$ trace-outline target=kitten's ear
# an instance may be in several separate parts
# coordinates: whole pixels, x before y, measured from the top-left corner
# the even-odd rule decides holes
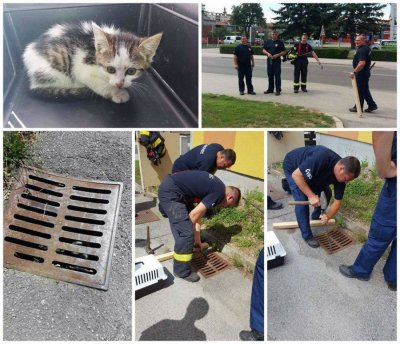
[[[159,33],[148,38],[144,38],[141,42],[138,47],[141,52],[146,58],[149,63],[151,63],[153,58],[160,43],[163,33]]]
[[[93,22],[92,21],[92,26],[93,30],[95,45],[96,52],[101,53],[110,49],[111,45],[111,36],[103,31],[98,25]]]

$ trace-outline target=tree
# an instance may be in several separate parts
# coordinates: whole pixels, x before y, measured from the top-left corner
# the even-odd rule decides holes
[[[252,3],[247,3],[236,6],[232,6],[231,24],[236,25],[243,29],[247,37],[249,37],[250,28],[254,25],[258,25],[263,27],[267,26],[266,25],[262,8],[260,4]]]
[[[356,34],[367,34],[372,32],[376,32],[380,30],[380,19],[383,15],[382,9],[387,6],[386,4],[364,3],[365,4],[352,3],[344,4],[339,4],[341,12],[341,14],[335,22],[340,26],[345,34],[350,34],[351,38],[351,48],[354,49],[356,43],[354,43]]]
[[[277,16],[273,19],[275,20],[274,29],[281,31],[281,36],[284,38],[293,38],[297,36],[300,36],[304,33],[314,37],[319,37],[322,25],[324,25],[325,35],[329,37],[334,28],[333,22],[338,16],[340,10],[338,4],[326,3],[289,3],[283,4],[279,10],[272,10]]]

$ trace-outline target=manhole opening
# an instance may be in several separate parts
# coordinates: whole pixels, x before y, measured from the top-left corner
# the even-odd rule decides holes
[[[111,260],[115,237],[117,219],[122,189],[121,183],[80,180],[30,168],[23,168],[10,196],[4,219],[4,266],[15,269],[51,278],[84,285],[104,290],[108,288]]]
[[[329,254],[332,254],[342,250],[354,243],[354,239],[343,230],[335,228],[318,234],[313,237],[319,242],[321,247]]]
[[[196,271],[200,273],[203,277],[208,278],[213,276],[225,270],[231,266],[229,263],[216,252],[208,252],[205,254],[201,253],[197,253],[193,255],[192,264]]]

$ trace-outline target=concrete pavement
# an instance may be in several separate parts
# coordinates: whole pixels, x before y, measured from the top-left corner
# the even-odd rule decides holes
[[[364,118],[358,118],[357,114],[348,112],[348,108],[354,105],[353,95],[350,78],[349,81],[349,87],[345,87],[330,85],[328,83],[310,83],[308,86],[308,94],[302,93],[294,94],[291,87],[293,80],[282,79],[283,89],[282,95],[278,97],[273,94],[266,95],[262,93],[266,89],[267,77],[253,77],[253,85],[257,95],[253,96],[246,95],[241,97],[238,92],[237,75],[202,73],[202,92],[207,93],[222,94],[243,99],[278,103],[295,106],[302,106],[306,108],[321,112],[338,117],[345,127],[350,128],[393,128],[397,126],[396,115],[397,117],[397,105],[396,90],[389,91],[372,90],[373,96],[378,105],[379,109],[371,114],[364,113]],[[232,55],[219,54],[216,49],[203,50],[203,56],[232,59]],[[336,59],[321,59],[322,64],[327,64],[348,65],[351,61]],[[396,73],[396,63],[390,62],[379,62],[379,66],[391,70]],[[265,60],[265,56],[255,56],[257,62],[255,68],[260,68],[265,69],[265,65],[261,60]],[[313,59],[309,59],[311,63],[315,63]],[[336,124],[340,128],[340,122]]]
[[[276,230],[275,232],[287,252],[284,265],[268,271],[267,331],[269,340],[302,341],[317,340],[321,341],[344,340],[348,341],[369,340],[396,340],[397,329],[396,314],[396,293],[389,290],[384,280],[382,271],[384,260],[380,260],[373,271],[370,281],[366,282],[346,278],[339,273],[338,268],[340,264],[352,265],[362,245],[356,244],[332,255],[327,255],[321,248],[313,249],[308,246],[301,237],[299,229],[292,230]],[[295,221],[294,207],[286,205],[293,198],[288,194],[284,200],[278,200],[284,203],[284,209],[276,211],[268,211],[268,230],[272,230],[273,222]],[[272,174],[268,177],[268,184],[280,189],[280,177]],[[316,228],[312,231],[316,233],[326,230],[323,228]]]

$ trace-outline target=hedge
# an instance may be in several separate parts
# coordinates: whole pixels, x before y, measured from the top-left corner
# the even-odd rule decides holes
[[[396,62],[397,60],[397,51],[389,50],[372,50],[372,61],[389,61]]]
[[[328,58],[343,59],[347,59],[350,49],[342,48],[318,48],[314,49],[314,50],[316,54],[317,54],[319,58]]]

